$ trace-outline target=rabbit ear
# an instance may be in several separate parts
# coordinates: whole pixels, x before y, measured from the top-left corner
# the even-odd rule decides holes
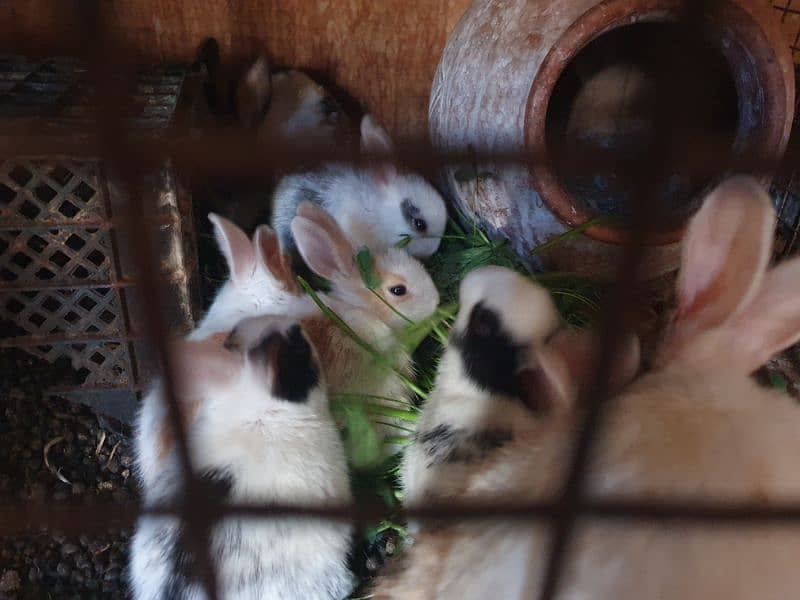
[[[297,285],[289,257],[282,250],[277,235],[273,229],[266,225],[261,225],[256,230],[252,241],[257,253],[257,259],[264,268],[268,270],[283,287],[290,291],[297,291]]]
[[[314,212],[323,210],[315,207],[313,212],[307,207],[304,211],[299,210],[298,215],[291,221],[291,228],[297,248],[305,262],[315,273],[328,280],[347,278],[353,270],[353,249],[336,223],[325,212],[326,218],[322,217]]]
[[[363,117],[361,123],[361,149],[363,153],[379,155],[384,157],[389,156],[394,152],[394,146],[386,131],[377,124],[372,116],[368,114]],[[390,163],[385,163],[376,167],[373,171],[376,181],[380,183],[385,183],[392,177],[396,175],[396,167]]]
[[[684,339],[702,331],[708,330],[728,320],[750,302],[760,287],[770,258],[775,215],[770,198],[762,187],[751,177],[737,176],[725,181],[709,194],[701,208],[691,221],[683,243],[681,269],[677,283],[678,309],[673,326],[675,334]]]
[[[272,85],[269,62],[266,57],[262,55],[251,66],[243,76],[237,87],[236,94],[237,109],[241,122],[247,127],[253,128],[260,124],[264,117],[272,95]]]
[[[214,213],[209,213],[208,217],[214,228],[215,237],[219,248],[225,257],[229,270],[231,278],[235,283],[252,276],[255,266],[255,252],[251,241],[240,228],[230,221]]]
[[[533,352],[533,360],[516,373],[517,385],[521,393],[521,397],[526,406],[535,412],[541,412],[547,414],[568,412],[573,405],[577,394],[577,388],[569,375],[567,364],[556,352],[549,348],[543,347]]]
[[[602,341],[596,331],[586,329],[581,331],[563,330],[555,335],[548,344],[548,347],[565,361],[569,375],[576,383],[581,391],[585,391],[594,383],[590,380],[596,375],[597,362],[603,349],[601,345]],[[613,363],[608,374],[608,384],[611,390],[618,390],[631,381],[638,371],[641,363],[641,348],[638,336],[632,332],[625,335],[616,350]]]
[[[721,365],[735,364],[740,372],[751,373],[768,361],[775,354],[800,341],[800,257],[781,264],[767,273],[760,291],[746,309],[739,314],[724,328],[726,335],[720,336],[719,343],[708,355],[717,358]]]
[[[534,405],[538,404],[543,408],[555,408],[562,411],[571,409],[580,393],[587,391],[593,383],[591,379],[595,374],[597,363],[601,350],[600,339],[595,331],[587,330],[576,331],[570,330],[563,330],[558,333],[542,348],[536,350],[535,355],[539,372],[532,378],[523,370],[523,374],[529,377],[528,382],[522,386],[530,399],[529,404]],[[618,390],[631,381],[639,370],[641,358],[639,338],[633,333],[626,335],[618,349],[609,375],[608,385],[612,391]]]

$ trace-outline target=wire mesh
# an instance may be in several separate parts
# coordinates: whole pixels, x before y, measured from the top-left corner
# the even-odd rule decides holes
[[[43,135],[36,122],[0,141],[0,156],[39,155],[55,152],[71,156],[99,156],[116,174],[127,201],[123,219],[116,221],[134,260],[146,316],[142,332],[159,354],[171,423],[191,502],[143,507],[137,505],[77,506],[7,505],[0,507],[0,535],[10,535],[44,526],[75,532],[132,522],[141,514],[171,514],[185,522],[186,540],[198,557],[210,599],[218,593],[207,536],[210,525],[225,515],[273,516],[302,515],[363,522],[389,516],[382,505],[303,507],[268,504],[257,506],[216,505],[207,500],[192,467],[190,443],[172,384],[172,366],[166,343],[168,329],[158,264],[148,203],[143,193],[148,170],[167,158],[179,169],[199,170],[230,175],[262,172],[265,167],[289,167],[302,158],[305,167],[329,160],[358,162],[371,158],[309,151],[268,140],[258,141],[220,134],[200,144],[190,136],[167,136],[158,140],[133,138],[125,117],[131,98],[119,81],[133,81],[135,70],[126,53],[104,29],[97,3],[85,2],[81,22],[85,29],[64,45],[85,60],[93,91],[86,115],[97,127],[79,139],[69,133],[69,123],[59,136]],[[554,534],[541,598],[556,597],[575,520],[580,516],[614,520],[681,521],[727,526],[740,523],[800,520],[800,506],[771,506],[708,502],[597,501],[584,498],[583,487],[593,440],[602,422],[604,402],[610,391],[603,375],[613,357],[625,317],[635,297],[640,250],[647,237],[644,209],[632,211],[630,231],[638,232],[628,245],[615,294],[610,295],[602,329],[605,357],[586,396],[589,411],[577,438],[567,484],[557,499],[540,503],[475,505],[451,502],[392,513],[401,517],[455,520],[497,518],[552,521]],[[103,319],[102,314],[115,306],[108,296],[123,284],[120,275],[97,281],[77,294],[46,294],[37,289],[29,304],[18,299],[2,308],[15,314],[41,314],[39,319],[26,318],[31,336],[42,330],[67,337],[81,323],[95,323],[80,333],[88,340],[118,326],[114,318]],[[638,178],[638,195],[646,197],[654,177],[678,163],[709,174],[737,169],[761,174],[781,170],[781,166],[756,157],[730,158],[726,152],[715,152],[713,143],[684,139],[665,146],[658,162],[624,164]],[[103,243],[86,235],[70,243],[70,230],[54,235],[30,232],[23,240],[30,252],[7,268],[21,282],[38,266],[55,262],[73,266],[73,276],[84,260],[103,265],[110,259]],[[15,190],[31,181],[46,182],[54,198],[33,200],[22,210],[64,214],[63,185],[57,175],[30,162],[7,163],[0,174],[1,186]],[[476,153],[440,153],[424,144],[401,148],[397,155],[410,166],[430,170],[438,166],[475,160]],[[586,155],[574,161],[575,172],[608,166],[608,157]],[[86,167],[63,167],[73,175],[75,191],[83,184],[96,191]],[[530,164],[544,157],[492,154],[491,161]],[[670,95],[664,95],[659,126],[665,140],[670,126]],[[790,0],[774,5],[788,22],[800,13]],[[687,28],[702,14],[702,2],[687,15]],[[798,149],[789,150],[783,165],[798,165]],[[58,80],[53,85],[57,95],[64,92]],[[103,360],[118,360],[111,354],[103,354]],[[798,53],[799,31],[792,48]],[[789,176],[790,188],[796,180],[796,172]],[[34,343],[35,352],[46,351]],[[96,315],[105,324],[96,326]]]

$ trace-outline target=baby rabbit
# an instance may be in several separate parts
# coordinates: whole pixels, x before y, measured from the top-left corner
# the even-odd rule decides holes
[[[653,371],[636,380],[611,400],[591,461],[588,491],[592,499],[769,504],[800,502],[800,473],[796,467],[800,449],[800,407],[785,394],[759,387],[749,376],[773,354],[800,340],[800,259],[792,260],[767,271],[776,216],[768,195],[749,177],[733,177],[716,188],[690,223],[683,246],[682,265],[677,285],[678,309],[656,353]],[[570,546],[558,598],[614,599],[675,598],[778,599],[796,597],[800,582],[795,557],[800,555],[800,526],[791,522],[776,524],[707,524],[689,522],[599,521],[583,517]],[[481,598],[490,592],[501,598],[533,598],[541,588],[550,532],[544,524],[495,523],[465,524],[420,533],[401,570],[380,583],[375,598]],[[575,385],[586,381],[585,355],[578,337],[555,336],[549,343],[553,368],[542,370],[544,381],[560,392],[560,409],[530,417],[531,431],[507,443],[495,456],[464,476],[453,494],[463,498],[530,500],[552,499],[562,488],[581,411],[570,402]],[[618,365],[637,363],[634,349],[628,347],[617,360]],[[622,368],[623,382],[632,371]]]
[[[309,201],[326,209],[345,232],[350,243],[356,247],[367,246],[376,252],[395,245],[408,235],[412,239],[405,249],[413,256],[423,258],[431,256],[437,249],[445,227],[447,215],[444,202],[436,190],[419,175],[399,172],[394,165],[383,165],[365,170],[357,170],[349,166],[329,165],[318,171],[287,176],[282,179],[273,195],[271,224],[278,234],[283,247],[288,250],[295,248],[290,225],[301,201]],[[393,145],[386,132],[378,126],[369,114],[361,120],[361,151],[386,155],[392,153]]]
[[[264,322],[247,337],[216,335],[200,341],[181,340],[175,349],[177,399],[182,405],[192,461],[207,490],[208,497],[223,503],[251,504],[275,502],[312,506],[347,504],[351,499],[345,458],[339,435],[328,411],[324,382],[315,351],[297,323],[282,318]],[[314,519],[234,517],[228,517],[209,528],[209,548],[217,575],[220,598],[242,600],[268,598],[341,600],[352,591],[354,580],[346,564],[352,531],[351,525]],[[205,599],[191,548],[181,543],[182,526],[174,517],[141,517],[131,545],[130,581],[135,600],[160,600],[164,598]],[[137,467],[141,480],[145,505],[182,500],[182,478],[160,388],[155,389],[144,398],[136,439]]]
[[[251,241],[239,227],[221,216],[211,213],[208,218],[212,223],[217,244],[228,264],[229,278],[219,291],[208,310],[195,329],[188,337],[193,340],[202,339],[216,333],[230,331],[236,323],[246,317],[268,313],[277,314],[284,312],[283,308],[299,291],[288,257],[281,251],[277,237],[272,229],[264,225],[257,228]]]
[[[373,290],[367,288],[353,259],[356,251],[339,226],[325,210],[309,202],[302,202],[291,226],[301,256],[313,271],[330,282],[331,292],[319,294],[323,302],[335,312],[362,338],[389,360],[393,368],[409,378],[412,374],[411,359],[396,335],[410,321],[422,320],[433,314],[439,302],[438,293],[430,277],[419,262],[400,249],[390,248],[374,256],[374,269],[381,281],[380,288]],[[286,304],[284,310],[302,322],[305,330],[318,351],[330,394],[350,394],[365,395],[371,403],[386,404],[380,397],[403,401],[409,399],[409,392],[399,376],[375,362],[373,356],[361,348],[320,310],[308,296],[297,296],[294,301]],[[380,426],[382,432],[395,436],[399,433],[396,427]]]
[[[322,145],[334,148],[349,141],[351,126],[350,121],[341,106],[329,92],[305,73],[295,70],[279,71],[271,74],[269,62],[265,56],[260,56],[248,69],[239,82],[236,91],[236,100],[239,119],[244,126],[255,130],[261,135],[285,140],[292,143],[318,148]]]

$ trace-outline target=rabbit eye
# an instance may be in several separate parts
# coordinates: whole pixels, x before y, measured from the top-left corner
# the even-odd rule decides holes
[[[330,117],[337,118],[339,112],[337,103],[333,98],[329,96],[324,96],[320,102],[321,110],[323,114],[326,118]]]
[[[406,286],[402,285],[397,285],[389,288],[390,293],[396,296],[402,296],[406,294],[407,290]]]
[[[401,211],[406,222],[418,232],[424,233],[427,229],[427,224],[425,220],[419,216],[421,213],[420,209],[412,203],[411,199],[405,198],[401,204]]]

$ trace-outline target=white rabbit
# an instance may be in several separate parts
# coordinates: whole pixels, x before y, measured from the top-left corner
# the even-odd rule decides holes
[[[272,225],[278,234],[283,247],[288,250],[295,247],[290,226],[301,201],[310,201],[326,209],[345,232],[354,247],[367,246],[373,250],[380,251],[401,242],[406,235],[412,238],[406,249],[413,257],[428,258],[436,251],[445,228],[447,215],[445,204],[438,192],[418,174],[399,172],[395,166],[387,164],[364,170],[342,165],[329,165],[318,171],[286,176],[280,182],[272,198]],[[361,120],[361,151],[387,155],[392,152],[393,144],[384,130],[378,126],[369,114]]]
[[[195,330],[189,335],[189,339],[202,339],[216,333],[230,331],[236,323],[247,317],[268,313],[277,314],[284,312],[284,305],[294,298],[299,291],[287,256],[281,252],[278,240],[273,230],[264,225],[257,228],[251,241],[239,227],[226,219],[211,212],[208,217],[214,228],[215,237],[219,248],[226,260],[229,272],[229,278],[219,291]]]
[[[316,354],[297,324],[281,318],[263,324],[248,346],[227,342],[222,334],[199,341],[180,341],[175,349],[177,399],[182,405],[192,461],[210,497],[224,504],[291,503],[310,506],[341,505],[351,501],[346,461],[338,432],[329,413],[324,383]],[[354,579],[346,564],[353,528],[347,524],[299,518],[228,517],[209,528],[208,545],[217,576],[221,599],[252,600],[265,598],[341,600],[352,591]],[[163,598],[205,599],[191,547],[181,543],[181,524],[172,517],[141,517],[131,545],[130,580],[135,600],[159,600]],[[136,439],[137,461],[145,505],[182,500],[182,478],[160,388],[155,389],[144,398]]]
[[[588,492],[593,499],[613,499],[769,505],[799,502],[800,408],[788,395],[758,386],[750,375],[774,353],[800,340],[800,260],[795,259],[767,271],[776,217],[768,195],[751,178],[734,177],[714,189],[690,224],[683,246],[682,266],[677,286],[678,309],[657,351],[652,372],[641,377],[611,400],[592,456]],[[793,522],[767,524],[749,523],[706,524],[689,522],[606,521],[581,518],[567,555],[558,599],[725,598],[775,600],[796,597],[800,580],[795,558],[800,554],[800,525]],[[544,524],[523,526],[495,520],[492,524],[463,524],[420,533],[403,567],[380,583],[375,598],[485,598],[489,592],[503,598],[533,598],[541,588],[550,532]],[[553,339],[548,381],[561,392],[563,409],[529,419],[535,425],[464,475],[453,496],[491,501],[552,499],[561,490],[582,411],[569,403],[577,384],[586,381],[588,356],[576,339]],[[627,347],[617,364],[636,364],[636,354]]]

